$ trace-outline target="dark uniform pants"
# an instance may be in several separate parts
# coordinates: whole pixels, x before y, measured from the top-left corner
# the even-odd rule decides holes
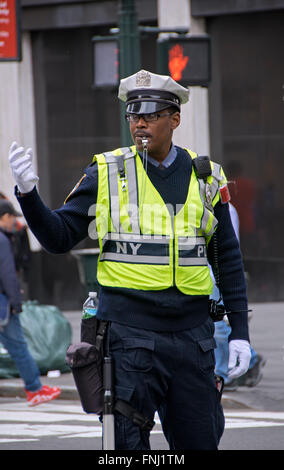
[[[158,411],[165,436],[171,450],[216,450],[224,429],[224,417],[222,407],[220,403],[220,394],[216,387],[214,377],[214,368],[215,362],[214,353],[215,341],[213,336],[214,332],[214,324],[210,318],[205,323],[194,329],[171,333],[157,332],[130,327],[113,322],[110,327],[109,334],[109,343],[110,353],[114,360],[115,380],[115,391],[116,397],[127,402],[145,416],[153,419],[156,411]],[[142,430],[121,414],[115,413],[115,443],[116,449],[127,450],[150,450],[149,432]]]

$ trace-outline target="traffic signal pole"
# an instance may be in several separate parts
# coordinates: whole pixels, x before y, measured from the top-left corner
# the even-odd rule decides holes
[[[124,78],[137,72],[141,68],[140,49],[140,41],[138,24],[135,4],[135,0],[120,0],[119,5],[119,10],[118,14],[119,22],[119,78]],[[122,146],[128,146],[132,143],[128,125],[125,120],[125,103],[121,102],[120,106],[121,120],[121,134]]]
[[[95,42],[116,40],[118,42],[119,56],[119,80],[134,74],[141,69],[140,37],[140,33],[149,34],[156,34],[164,32],[171,33],[173,32],[181,34],[187,32],[187,29],[183,28],[167,29],[161,29],[156,27],[146,26],[139,26],[138,23],[136,8],[135,4],[136,0],[119,0],[118,13],[118,28],[112,28],[110,31],[112,36],[95,36],[91,39]],[[125,120],[125,103],[120,101],[120,119],[121,141],[121,145],[125,147],[129,146],[133,143],[131,137],[128,124]],[[160,62],[157,67],[160,68]]]

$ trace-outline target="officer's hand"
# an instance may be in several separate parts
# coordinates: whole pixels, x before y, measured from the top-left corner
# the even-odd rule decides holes
[[[25,151],[23,147],[18,146],[17,142],[13,142],[10,148],[9,153],[9,160],[13,176],[17,184],[20,193],[26,193],[31,192],[34,187],[39,179],[35,173],[32,166],[32,149],[30,148]]]
[[[246,373],[249,367],[251,357],[251,353],[250,346],[249,342],[245,340],[233,340],[229,342],[229,353],[228,370],[229,368],[228,376],[230,379],[234,379]]]

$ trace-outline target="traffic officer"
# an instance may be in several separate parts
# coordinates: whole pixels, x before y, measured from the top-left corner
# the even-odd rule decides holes
[[[217,449],[224,427],[224,418],[214,374],[214,324],[209,314],[208,299],[213,289],[207,262],[213,264],[218,249],[219,284],[231,326],[229,367],[231,378],[244,374],[249,366],[250,354],[247,314],[247,297],[241,253],[230,219],[227,196],[223,197],[223,190],[226,186],[226,179],[221,166],[211,161],[209,177],[201,181],[193,163],[198,155],[191,150],[174,145],[172,141],[173,133],[180,123],[180,106],[189,100],[189,91],[167,76],[158,75],[141,69],[135,74],[120,81],[119,98],[126,103],[126,115],[134,145],[95,155],[76,186],[59,209],[52,211],[42,202],[36,188],[38,178],[33,169],[31,148],[26,151],[15,142],[11,146],[9,159],[16,184],[16,194],[29,226],[42,245],[52,253],[65,253],[88,235],[99,240],[100,250],[97,273],[101,290],[97,318],[109,321],[109,349],[115,363],[115,397],[129,404],[146,418],[153,419],[155,412],[159,412],[164,433],[171,449]],[[117,411],[115,422],[115,449],[149,449],[149,430],[140,427],[127,417]]]

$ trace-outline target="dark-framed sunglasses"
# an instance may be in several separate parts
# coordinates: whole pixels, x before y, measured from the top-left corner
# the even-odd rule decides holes
[[[139,122],[140,118],[142,117],[144,121],[149,122],[157,121],[160,118],[174,114],[177,111],[171,111],[173,112],[162,113],[154,112],[156,113],[140,114],[127,114],[125,115],[125,119],[130,122],[135,122],[135,123]]]

